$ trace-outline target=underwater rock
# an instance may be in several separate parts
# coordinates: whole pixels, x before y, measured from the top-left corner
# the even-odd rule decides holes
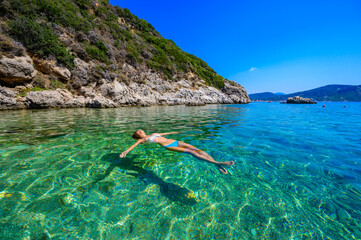
[[[349,213],[345,210],[343,209],[339,209],[337,212],[337,216],[339,221],[343,223],[347,223],[347,221],[351,219],[351,217]]]
[[[258,178],[259,178],[267,182],[273,183],[277,180],[276,177],[275,179],[273,175],[267,172],[261,172],[258,174]]]
[[[306,171],[310,173],[311,175],[315,176],[319,175],[322,171],[321,167],[318,165],[314,163],[311,163],[306,166]]]
[[[308,188],[306,186],[298,185],[300,186],[296,186],[296,190],[297,194],[302,195],[309,195],[312,191]]]
[[[324,212],[329,215],[334,214],[336,211],[336,207],[335,205],[330,202],[332,201],[328,201],[324,203],[321,208],[323,208]]]
[[[333,214],[329,214],[331,215],[329,216],[332,220],[336,220],[337,218],[337,217],[336,213],[331,213]]]
[[[323,202],[321,201],[323,200],[315,196],[311,196],[308,200],[308,204],[313,207],[319,208],[322,204]]]

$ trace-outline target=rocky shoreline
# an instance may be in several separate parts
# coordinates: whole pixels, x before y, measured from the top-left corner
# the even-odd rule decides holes
[[[17,47],[17,54],[0,54],[0,110],[36,109],[47,108],[77,108],[81,107],[102,108],[109,108],[127,106],[177,105],[193,105],[216,104],[249,103],[250,99],[245,89],[235,82],[224,79],[224,86],[220,89],[210,86],[196,74],[192,72],[175,74],[172,79],[167,79],[160,73],[141,65],[133,66],[125,62],[113,71],[105,70],[94,61],[86,62],[76,57],[73,71],[58,65],[56,61],[47,59],[41,59],[26,52],[22,45],[14,41],[13,42]]]
[[[32,51],[28,51],[23,44],[6,35],[0,34],[0,110],[34,109],[49,108],[77,108],[81,107],[106,108],[129,106],[176,105],[187,105],[192,106],[208,104],[218,104],[247,103],[251,101],[246,91],[241,85],[223,78],[208,67],[205,62],[198,60],[203,67],[198,69],[188,61],[186,70],[176,68],[169,72],[170,76],[159,70],[152,68],[148,63],[154,58],[149,57],[146,50],[137,49],[147,56],[144,60],[134,61],[129,60],[129,52],[125,51],[124,46],[114,47],[110,37],[96,29],[90,32],[87,36],[82,33],[78,33],[71,29],[54,25],[56,36],[63,45],[72,53],[74,66],[68,67],[56,60],[54,56],[42,57]],[[81,38],[85,38],[91,42],[106,42],[107,53],[110,60],[106,64],[86,56],[84,49],[80,47]],[[215,81],[220,79],[222,84],[215,85],[209,78]],[[158,50],[152,46],[148,46],[155,54]],[[134,33],[134,39],[141,40],[138,35]],[[195,72],[203,71],[203,77]],[[208,76],[208,82],[205,80]]]
[[[100,84],[91,84],[87,86],[82,86],[77,92],[73,93],[66,89],[62,89],[58,88],[54,90],[32,91],[31,84],[12,87],[8,87],[0,86],[0,110],[38,109],[49,108],[77,108],[81,107],[100,108],[108,108],[130,106],[174,105],[184,105],[193,106],[209,104],[218,104],[249,103],[250,101],[246,91],[242,86],[230,81],[225,81],[224,87],[220,90],[206,85],[202,80],[197,80],[197,86],[195,86],[193,81],[182,79],[178,81],[166,81],[157,76],[157,73],[148,72],[144,74],[148,78],[142,83],[133,82],[129,84],[123,83],[116,80],[108,82],[104,79],[100,80]],[[25,92],[27,94],[20,94]]]

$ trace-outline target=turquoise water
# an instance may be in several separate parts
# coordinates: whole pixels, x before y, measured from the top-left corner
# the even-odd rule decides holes
[[[0,239],[361,239],[361,103],[329,103],[313,105],[290,105],[275,103],[252,103],[247,105],[210,105],[199,107],[174,106],[166,107],[103,109],[68,109],[0,112]],[[206,151],[218,161],[235,161],[236,165],[228,168],[229,174],[223,175],[212,165],[193,158],[189,155],[171,152],[157,145],[145,144],[138,146],[122,160],[117,156],[134,142],[130,136],[136,129],[144,129],[147,133],[177,131],[181,132],[171,137],[194,145]]]

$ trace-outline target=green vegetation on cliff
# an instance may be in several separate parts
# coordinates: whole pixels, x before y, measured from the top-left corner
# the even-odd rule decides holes
[[[174,75],[185,74],[191,72],[205,80],[208,84],[219,88],[223,87],[224,78],[219,75],[201,59],[183,51],[172,41],[164,38],[156,31],[152,25],[132,14],[129,10],[111,5],[105,0],[3,0],[0,6],[1,26],[4,33],[22,43],[30,53],[45,58],[54,58],[59,63],[70,69],[74,68],[75,56],[85,61],[96,61],[115,72],[117,67],[126,62],[134,67],[147,67],[159,72],[169,79],[173,79]],[[68,36],[73,36],[76,42],[70,42],[62,36],[65,31]]]
[[[10,22],[10,31],[11,35],[24,44],[27,48],[29,50],[42,56],[55,56],[59,62],[64,64],[67,68],[74,69],[74,57],[66,49],[63,44],[61,44],[57,36],[53,32],[50,27],[43,23],[39,23],[29,18],[22,16]]]

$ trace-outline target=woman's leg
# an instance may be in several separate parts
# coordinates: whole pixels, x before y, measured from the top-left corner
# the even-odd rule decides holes
[[[220,162],[215,161],[212,157],[205,152],[189,144],[187,144],[183,142],[180,142],[178,143],[179,147],[183,147],[185,148],[185,152],[189,153],[193,156],[202,160],[203,160],[216,164],[220,165],[224,165],[229,166],[234,165],[234,161]]]
[[[214,164],[218,167],[221,172],[225,174],[227,173],[227,170],[222,166],[231,166],[235,164],[233,161],[222,162],[218,162],[216,161],[209,155],[205,152],[193,146],[182,142],[178,142],[178,147],[171,147],[165,148],[168,150],[180,152],[188,153],[197,158]]]

